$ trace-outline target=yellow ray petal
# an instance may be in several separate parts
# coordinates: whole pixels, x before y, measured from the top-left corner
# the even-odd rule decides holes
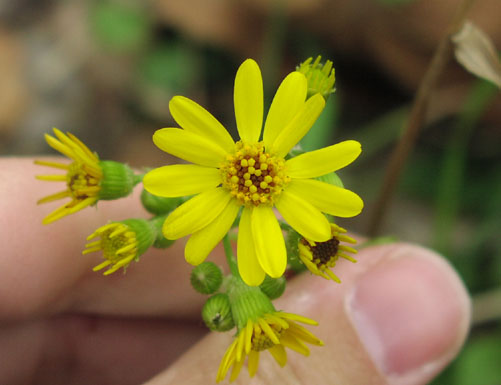
[[[310,352],[307,346],[305,345],[299,340],[294,337],[289,333],[286,332],[281,338],[280,341],[284,346],[306,356],[308,356]]]
[[[241,140],[248,143],[258,142],[261,131],[263,116],[263,86],[261,72],[256,62],[252,59],[248,59],[242,63],[237,72],[235,80],[234,91],[234,104],[236,121],[237,127]]]
[[[35,160],[34,163],[38,165],[51,167],[61,169],[68,170],[69,168],[69,164],[64,164],[56,162],[39,160]]]
[[[204,166],[215,167],[219,167],[227,153],[219,146],[213,142],[199,135],[177,128],[165,128],[157,130],[153,136],[153,141],[157,147],[166,152],[182,159]]]
[[[271,208],[264,206],[259,206],[252,209],[251,224],[252,232],[256,253],[259,263],[265,272],[273,278],[278,278],[284,273],[287,262],[285,244],[284,239],[278,222]]]
[[[283,157],[299,142],[310,129],[315,122],[325,106],[325,100],[320,94],[316,94],[307,100],[299,111],[290,122],[279,134],[271,146],[270,152],[278,156]]]
[[[270,148],[281,131],[294,117],[298,113],[305,101],[307,93],[307,81],[305,76],[298,72],[292,72],[283,80],[275,95],[266,119],[263,134],[263,138],[266,149]]]
[[[245,283],[250,286],[257,286],[261,284],[265,277],[265,273],[258,261],[255,250],[251,227],[251,218],[252,208],[244,208],[239,225],[237,247],[238,267],[240,275]]]
[[[363,208],[363,202],[361,198],[352,191],[312,179],[293,179],[287,186],[287,191],[296,195],[308,201],[319,210],[328,214],[339,217],[352,217],[358,215]]]
[[[217,186],[221,183],[221,175],[218,169],[211,167],[207,167],[189,164],[172,165],[165,166],[154,169],[146,174],[143,179],[143,184],[145,189],[153,194],[164,197],[176,197],[193,195],[213,188]]]
[[[36,175],[35,178],[39,180],[48,181],[58,181],[56,182],[66,181],[67,177],[66,178],[66,174],[62,174],[64,175]]]
[[[288,160],[286,164],[289,176],[293,178],[312,178],[327,174],[340,169],[353,162],[361,154],[361,146],[359,142],[353,140],[349,140],[310,152],[305,153]]]
[[[204,108],[195,102],[183,96],[174,96],[169,103],[169,108],[172,115],[176,122],[184,129],[199,135],[221,146],[225,151],[230,152],[234,151],[235,144],[228,132],[218,120]]]
[[[168,216],[163,225],[163,234],[168,239],[177,239],[200,230],[211,222],[221,213],[228,203],[231,197],[227,191],[221,188],[216,188],[202,193],[192,198],[177,208]]]
[[[282,367],[286,366],[287,360],[287,354],[283,346],[281,345],[275,345],[268,349],[271,354],[279,365]]]
[[[242,361],[235,361],[235,362],[232,369],[230,377],[230,382],[232,382],[236,380],[241,370],[244,363],[244,359],[240,360]]]
[[[306,200],[290,192],[287,188],[281,194],[275,205],[288,224],[304,237],[317,242],[325,242],[331,238],[331,227],[326,217],[316,208]]]
[[[256,373],[258,369],[259,363],[259,352],[253,350],[249,353],[248,362],[248,366],[249,376],[252,378]]]
[[[187,262],[193,265],[197,265],[204,261],[205,259],[214,248],[228,232],[236,217],[241,206],[236,199],[231,199],[228,204],[220,214],[209,224],[192,235],[187,242],[185,249],[185,257]]]
[[[40,204],[49,202],[61,199],[72,196],[72,195],[71,191],[67,190],[65,190],[45,197],[37,201],[37,204]]]

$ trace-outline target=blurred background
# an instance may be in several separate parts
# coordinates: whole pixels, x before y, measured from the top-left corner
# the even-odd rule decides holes
[[[456,0],[275,0],[154,0],[150,1],[110,0],[89,1],[79,0],[0,0],[0,153],[7,156],[51,153],[42,136],[54,127],[74,133],[103,158],[124,161],[135,167],[163,165],[171,159],[152,144],[151,135],[159,128],[175,125],[168,111],[168,100],[177,93],[192,98],[212,112],[235,135],[232,97],[234,76],[239,64],[247,57],[255,58],[262,68],[268,105],[281,79],[304,59],[319,54],[335,63],[337,92],[328,99],[326,110],[302,143],[307,151],[347,139],[360,140],[364,150],[358,161],[340,173],[346,187],[359,193],[367,204],[363,215],[341,223],[354,231],[364,233],[392,149],[403,128],[414,95],[435,48],[460,1]],[[472,333],[461,355],[434,384],[493,385],[501,383],[501,95],[494,86],[473,77],[452,60],[433,94],[426,121],[399,184],[398,189],[380,233],[401,240],[419,243],[443,253],[460,273],[475,301]],[[490,36],[499,51],[501,45],[500,0],[476,1],[468,17]]]

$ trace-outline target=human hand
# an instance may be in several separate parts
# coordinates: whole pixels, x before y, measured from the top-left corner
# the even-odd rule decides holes
[[[34,180],[34,175],[41,172],[31,159],[1,159],[0,177],[3,182],[0,192],[0,239],[4,249],[0,259],[0,384],[66,384],[140,384],[159,373],[147,385],[214,383],[219,363],[232,338],[231,333],[211,333],[208,337],[198,315],[204,298],[193,290],[189,283],[190,266],[184,261],[182,240],[166,250],[152,250],[143,255],[140,262],[132,264],[125,275],[118,273],[105,277],[91,271],[100,256],[81,256],[86,237],[109,220],[148,216],[137,204],[137,195],[114,202],[99,202],[98,210],[88,209],[44,227],[40,222],[52,207],[34,205],[39,198],[54,192],[53,184]],[[393,244],[362,249],[357,256],[358,264],[340,260],[334,271],[344,283],[338,285],[307,273],[290,281],[285,295],[275,302],[277,308],[295,312],[317,320],[320,324],[313,332],[326,343],[324,347],[312,347],[309,358],[290,352],[286,368],[280,368],[269,355],[263,353],[258,374],[251,380],[242,372],[236,384],[340,384],[361,385],[384,384],[415,385],[428,383],[456,354],[464,341],[469,324],[470,305],[467,293],[457,276],[445,261],[430,251],[406,244]],[[210,258],[217,263],[223,262],[222,248],[217,248]]]

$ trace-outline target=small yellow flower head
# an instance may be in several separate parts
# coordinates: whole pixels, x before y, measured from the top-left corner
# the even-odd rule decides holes
[[[286,347],[306,356],[309,356],[309,349],[304,343],[320,346],[324,343],[296,321],[311,325],[319,325],[316,321],[294,314],[276,311],[264,314],[255,319],[248,319],[244,328],[240,329],[236,337],[224,355],[218,371],[216,381],[220,382],[224,379],[231,367],[230,382],[234,381],[238,376],[247,356],[248,356],[248,368],[250,377],[254,376],[258,369],[260,351],[268,350],[280,366],[285,366],[287,359]]]
[[[341,241],[355,244],[356,240],[344,234],[346,230],[334,224],[331,224],[332,238],[325,242],[316,242],[302,238],[299,241],[298,247],[299,249],[299,256],[301,260],[313,274],[318,275],[326,279],[331,279],[337,283],[341,283],[340,279],[329,269],[333,268],[340,257],[344,258],[354,263],[357,261],[345,252],[356,254],[357,250],[348,246],[339,244]]]
[[[319,92],[326,100],[330,95],[331,93],[335,92],[334,83],[335,85],[335,70],[332,61],[328,60],[323,64],[320,63],[322,56],[318,55],[314,62],[312,57],[309,58],[297,67],[297,71],[302,73],[306,76],[308,84],[308,98]]]
[[[226,282],[228,289],[228,297],[234,323],[237,328],[236,337],[223,357],[218,371],[216,381],[218,382],[224,379],[231,367],[230,383],[237,378],[247,356],[249,373],[252,378],[257,373],[260,352],[268,350],[282,368],[287,360],[286,347],[307,356],[310,352],[303,342],[322,347],[323,342],[296,322],[314,325],[319,325],[316,321],[294,314],[276,311],[270,299],[260,288],[246,285],[240,278],[233,277]]]
[[[122,267],[125,269],[133,260],[138,261],[140,256],[154,243],[157,231],[154,225],[145,220],[139,219],[131,219],[120,222],[113,222],[99,228],[87,238],[88,242],[98,237],[99,239],[86,244],[86,247],[82,254],[86,254],[97,251],[102,251],[104,262],[94,267],[93,270],[97,271],[109,266],[103,275],[108,275],[113,273]]]
[[[101,161],[96,153],[91,152],[89,148],[71,133],[65,134],[54,127],[55,138],[46,133],[45,138],[50,146],[73,161],[69,164],[38,160],[34,164],[65,170],[67,174],[51,175],[38,175],[36,179],[47,181],[66,182],[67,189],[40,199],[37,204],[45,203],[69,197],[70,201],[57,209],[44,218],[43,224],[48,224],[74,213],[88,206],[94,205],[100,200],[109,200],[127,196],[136,184],[140,181],[140,177],[136,177],[129,167],[121,163],[110,161]]]
[[[48,224],[57,220],[65,216],[76,212],[88,206],[93,205],[98,201],[101,188],[100,184],[103,177],[103,173],[99,163],[99,157],[88,149],[89,148],[71,133],[65,134],[54,127],[55,138],[47,134],[45,136],[47,143],[53,148],[74,161],[69,164],[65,164],[57,162],[41,161],[35,161],[36,164],[65,170],[67,174],[53,175],[38,175],[36,179],[48,181],[57,181],[66,182],[67,186],[66,190],[60,192],[46,197],[39,200],[37,204],[49,202],[69,197],[71,201],[60,207],[44,218],[43,223]]]

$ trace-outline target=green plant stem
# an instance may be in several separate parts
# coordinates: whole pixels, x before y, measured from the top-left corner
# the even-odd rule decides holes
[[[436,250],[448,256],[450,249],[450,237],[460,208],[468,144],[475,130],[477,123],[490,103],[497,94],[499,89],[486,81],[478,80],[475,84],[469,95],[459,116],[453,132],[449,138],[443,159],[443,164],[439,181],[436,205],[436,214],[433,233],[435,238],[433,244]]]
[[[430,63],[417,91],[406,127],[400,140],[391,156],[379,195],[374,205],[374,210],[370,221],[369,222],[368,235],[375,236],[380,232],[388,206],[394,194],[395,188],[399,180],[406,161],[415,144],[419,130],[423,123],[430,100],[431,94],[435,87],[435,84],[445,68],[451,55],[451,50],[450,36],[457,32],[463,25],[467,12],[475,0],[462,0],[445,34],[440,41],[437,47]]]
[[[226,257],[228,265],[229,265],[230,271],[233,276],[240,278],[240,275],[239,275],[237,262],[233,252],[233,250],[229,236],[226,234],[223,239],[223,244]]]

